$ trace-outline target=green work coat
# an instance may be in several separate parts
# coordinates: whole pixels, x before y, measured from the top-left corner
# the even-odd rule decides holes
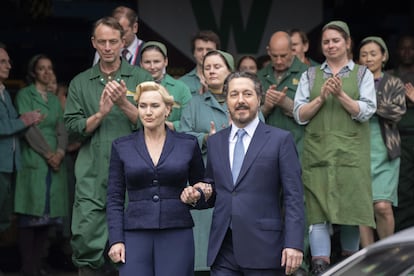
[[[188,87],[182,81],[175,79],[167,74],[162,79],[161,83],[174,98],[174,100],[178,105],[177,107],[173,107],[172,111],[167,119],[168,121],[172,122],[176,131],[179,131],[180,127],[180,122],[182,110],[187,104],[191,100],[192,96],[190,91]]]
[[[24,138],[21,139],[21,151],[22,167],[18,172],[16,178],[15,203],[14,212],[28,215],[43,216],[46,204],[46,178],[49,168],[46,159],[41,155],[32,149]],[[17,110],[19,114],[35,110],[39,110],[45,117],[37,126],[52,151],[56,151],[58,147],[58,141],[57,124],[63,122],[63,111],[60,102],[56,96],[51,93],[47,94],[47,102],[44,101],[41,95],[37,90],[34,84],[20,90],[16,96],[15,101]],[[58,172],[52,171],[51,175],[50,196],[50,216],[54,217],[67,216],[68,206],[67,177],[66,167],[63,161]]]
[[[97,128],[91,133],[85,133],[87,118],[98,112],[100,98],[106,82],[99,68],[99,63],[93,67],[79,74],[70,82],[64,116],[65,125],[69,133],[82,141],[75,164],[75,171],[76,183],[72,222],[72,235],[73,261],[76,266],[83,266],[88,265],[94,268],[100,267],[104,262],[103,254],[108,235],[105,210],[106,206],[106,194],[111,144],[114,139],[128,134],[137,129],[137,125],[133,124],[118,106],[114,105],[112,109]],[[152,79],[151,75],[141,67],[132,66],[122,59],[121,67],[113,78],[118,81],[124,80],[129,91],[127,96],[131,103],[136,104],[133,99],[137,84]]]
[[[200,78],[197,76],[197,72],[196,67],[195,68],[186,74],[182,76],[179,80],[183,81],[189,88],[191,93],[193,96],[196,95],[200,94],[201,86]]]
[[[210,91],[208,91],[203,94],[195,94],[182,111],[181,122],[181,132],[189,133],[197,137],[203,156],[205,162],[207,150],[205,143],[203,143],[205,136],[209,134],[210,130],[210,122],[213,121],[217,132],[229,126],[229,122],[228,110],[225,102],[222,106]]]
[[[302,152],[303,144],[304,127],[296,123],[293,117],[287,116],[282,108],[276,106],[270,114],[265,119],[267,124],[290,131],[294,137],[299,154]],[[276,88],[276,90],[281,91],[284,87],[288,87],[287,96],[293,101],[300,78],[303,72],[307,70],[308,66],[302,62],[295,56],[292,63]],[[257,75],[262,84],[264,93],[266,92],[270,85],[276,84],[273,68],[271,63],[265,67],[258,71]]]

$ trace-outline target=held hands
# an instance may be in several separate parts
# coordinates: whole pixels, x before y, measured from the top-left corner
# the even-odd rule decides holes
[[[124,243],[116,243],[112,245],[108,253],[108,255],[112,261],[112,262],[116,263],[120,262],[125,263],[125,247]]]
[[[24,125],[28,127],[28,126],[40,124],[39,123],[47,116],[40,113],[40,110],[35,110],[33,111],[32,111],[21,114],[19,118],[23,121]]]
[[[276,89],[276,85],[272,84],[274,85],[269,86],[265,96],[265,102],[264,104],[268,106],[270,108],[272,108],[277,105],[280,106],[284,101],[286,97],[286,94],[288,90],[288,87],[285,86],[282,90],[283,91],[277,91]]]
[[[59,152],[56,152],[52,154],[47,158],[47,163],[51,166],[54,171],[59,171],[59,168],[64,156],[63,154]]]
[[[323,85],[321,90],[321,94],[320,96],[322,101],[325,101],[327,97],[331,94],[335,96],[339,96],[342,92],[342,81],[340,77],[336,76],[335,76],[327,79]]]
[[[195,184],[192,186],[196,189],[201,189],[204,195],[205,199],[205,201],[208,201],[210,198],[213,192],[212,185],[207,183],[201,182],[199,182]]]
[[[108,89],[105,85],[105,87],[101,96],[99,104],[99,115],[102,117],[106,116],[111,110],[114,104],[111,98],[110,93],[109,91],[108,93]]]
[[[127,92],[127,88],[123,79],[119,83],[114,80],[108,82],[105,86],[101,95],[99,106],[99,111],[95,114],[99,121],[109,113],[115,104],[119,106],[123,106],[124,104],[128,103],[126,96]]]
[[[111,81],[110,81],[106,84],[104,89],[113,103],[117,105],[121,105],[125,103],[127,100],[126,96],[127,92],[127,88],[125,83],[123,79],[119,82],[113,80]]]
[[[302,264],[303,258],[303,252],[299,250],[291,248],[287,248],[283,249],[282,254],[281,266],[285,266],[285,273],[286,275],[290,275],[294,273],[300,266]]]
[[[200,189],[203,193],[206,201],[210,198],[213,192],[211,184],[204,183],[202,182],[198,182],[192,186],[188,186],[185,188],[181,194],[180,198],[182,202],[186,204],[195,205],[201,197],[201,192],[197,189]]]

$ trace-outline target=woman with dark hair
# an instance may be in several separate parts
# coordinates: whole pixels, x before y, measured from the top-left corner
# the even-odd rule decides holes
[[[257,61],[255,57],[251,55],[243,55],[239,60],[236,68],[238,72],[239,71],[246,71],[251,73],[256,74],[258,70],[258,66]]]
[[[40,54],[33,57],[29,63],[27,78],[30,83],[27,87],[23,88],[17,93],[15,101],[17,110],[20,114],[33,110],[39,110],[45,118],[38,125],[30,127],[25,135],[25,139],[22,143],[22,168],[18,171],[16,179],[15,204],[14,211],[18,214],[19,242],[22,259],[22,275],[39,275],[41,268],[41,257],[43,256],[50,226],[62,223],[61,218],[67,215],[67,187],[66,168],[63,160],[67,143],[67,134],[63,122],[63,110],[57,97],[48,91],[47,87],[53,74],[53,67],[51,59],[45,55]]]
[[[397,125],[406,111],[405,90],[404,84],[400,78],[391,75],[383,70],[389,56],[387,46],[382,38],[375,36],[371,36],[363,39],[360,44],[359,49],[359,63],[366,66],[373,73],[375,83],[377,102],[377,108],[376,113],[370,118],[371,156],[371,169],[374,212],[376,223],[376,232],[380,240],[394,234],[394,221],[393,206],[398,206],[398,184],[400,164],[401,148],[401,141]],[[367,226],[360,226],[361,244],[364,247],[374,243],[374,230]]]

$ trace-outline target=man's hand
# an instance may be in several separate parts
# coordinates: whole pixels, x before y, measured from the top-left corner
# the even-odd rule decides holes
[[[109,81],[105,86],[105,88],[110,98],[113,103],[119,106],[124,104],[127,100],[126,96],[127,92],[127,88],[125,83],[123,79],[118,83],[117,81],[113,80],[114,81]]]
[[[45,118],[45,115],[41,114],[39,109],[34,111],[32,111],[21,114],[19,118],[22,120],[25,126],[37,125],[39,123]]]
[[[284,248],[282,252],[282,259],[281,266],[285,266],[285,273],[286,275],[290,275],[294,273],[301,265],[303,260],[303,252],[299,250],[292,248]]]

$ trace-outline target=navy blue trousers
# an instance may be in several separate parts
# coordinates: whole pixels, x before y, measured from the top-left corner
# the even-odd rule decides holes
[[[173,275],[188,276],[194,276],[194,241],[192,228],[185,228],[181,229],[147,230],[125,231],[125,264],[119,265],[119,276],[134,276],[138,275],[155,276],[169,276]]]
[[[285,276],[284,269],[254,269],[244,268],[238,265],[234,255],[233,250],[232,233],[230,229],[227,232],[215,261],[211,267],[210,275],[213,276]],[[254,252],[251,253],[254,254]]]

